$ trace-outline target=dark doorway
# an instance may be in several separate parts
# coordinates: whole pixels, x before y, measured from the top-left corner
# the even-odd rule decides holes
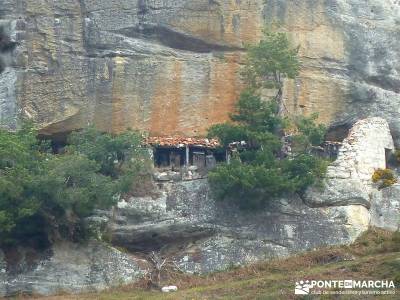
[[[386,168],[390,168],[393,164],[392,161],[392,153],[393,153],[392,149],[389,149],[385,148],[385,156]]]
[[[185,149],[169,148],[156,148],[154,152],[154,156],[155,166],[159,168],[163,168],[172,167],[172,169],[177,169],[183,166],[185,161]]]

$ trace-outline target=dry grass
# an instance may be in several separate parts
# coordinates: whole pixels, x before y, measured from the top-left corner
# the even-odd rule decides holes
[[[192,276],[183,274],[173,273],[164,281],[163,285],[173,284],[179,287],[179,292],[171,294],[162,294],[157,291],[150,291],[146,289],[146,282],[142,281],[133,285],[124,286],[104,292],[77,296],[61,295],[56,297],[38,298],[43,300],[98,299],[102,300],[131,299],[213,299],[295,299],[294,292],[294,284],[296,280],[309,279],[372,279],[376,280],[385,279],[396,280],[400,285],[400,234],[376,229],[371,229],[350,246],[342,246],[325,248],[301,254],[285,259],[280,259],[202,276]],[[382,296],[382,299],[399,299],[392,296]],[[363,295],[363,299],[375,299],[380,297],[369,298]],[[339,299],[332,296],[332,298],[326,297],[320,299]],[[360,299],[356,297],[346,297],[345,299]]]

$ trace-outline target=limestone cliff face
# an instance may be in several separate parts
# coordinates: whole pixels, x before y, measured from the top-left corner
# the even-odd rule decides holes
[[[2,0],[0,7],[3,27],[8,35],[13,37],[19,46],[13,52],[14,60],[0,76],[17,78],[9,94],[0,94],[1,104],[15,114],[21,113],[35,119],[42,127],[44,133],[66,131],[84,126],[88,123],[94,123],[101,129],[118,132],[130,127],[144,129],[156,134],[170,134],[201,135],[210,124],[226,119],[240,89],[238,73],[243,41],[250,42],[256,40],[262,26],[262,1],[210,1],[206,0],[186,1],[133,1],[129,0],[107,1],[72,0],[68,1],[28,0],[19,2]]]
[[[241,84],[238,72],[243,54],[243,43],[257,41],[265,22],[280,21],[295,45],[299,43],[303,69],[298,79],[285,82],[285,106],[290,113],[320,112],[321,120],[336,126],[348,126],[361,117],[382,116],[389,120],[397,138],[400,133],[399,111],[400,97],[400,6],[397,0],[304,0],[300,1],[280,0],[107,0],[0,0],[0,12],[1,44],[8,41],[10,45],[0,51],[0,122],[14,127],[18,116],[23,115],[33,118],[46,133],[66,131],[94,123],[101,129],[118,132],[130,127],[147,130],[154,134],[167,135],[172,134],[201,135],[209,125],[225,120],[237,97]]]

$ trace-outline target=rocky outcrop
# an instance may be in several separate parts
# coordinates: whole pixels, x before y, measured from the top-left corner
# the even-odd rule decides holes
[[[304,196],[305,202],[311,206],[321,206],[357,204],[370,208],[371,205],[370,200],[372,196],[372,192],[375,191],[371,178],[375,170],[379,169],[386,169],[390,154],[394,151],[393,139],[387,121],[380,118],[369,118],[357,122],[350,131],[348,136],[343,142],[337,158],[328,168],[326,179],[322,187],[311,187]]]
[[[145,129],[155,134],[165,134],[200,135],[208,125],[226,119],[240,90],[238,71],[244,41],[254,40],[259,36],[262,22],[260,6],[261,1],[212,1],[204,0],[188,1],[184,0],[172,1],[92,1],[84,0],[62,1],[33,0],[15,1],[1,0],[2,27],[7,29],[7,36],[14,36],[18,46],[13,52],[14,64],[9,65],[6,70],[13,69],[17,78],[11,89],[16,92],[3,96],[3,102],[12,103],[19,108],[22,114],[35,119],[43,129],[43,133],[51,133],[75,129],[94,122],[100,129],[118,132],[130,127]]]
[[[383,228],[387,230],[394,231],[400,230],[400,185],[397,184],[390,187],[386,188],[381,191],[374,191],[371,198],[371,207],[370,211],[371,219],[371,225],[376,227]]]
[[[20,291],[50,294],[62,291],[76,292],[101,289],[120,283],[131,282],[144,275],[151,265],[138,258],[154,252],[167,259],[180,269],[189,273],[202,273],[222,270],[234,265],[241,265],[278,257],[282,257],[318,247],[351,243],[371,226],[396,231],[400,225],[400,185],[395,185],[379,191],[370,181],[374,168],[385,167],[385,149],[391,149],[393,143],[386,120],[378,118],[370,118],[356,123],[340,149],[338,158],[329,168],[325,190],[311,189],[302,197],[295,195],[270,202],[265,208],[254,211],[243,211],[231,203],[215,201],[211,195],[207,179],[190,180],[186,181],[162,180],[157,183],[159,191],[151,197],[134,197],[120,201],[113,211],[97,211],[95,215],[87,219],[87,225],[101,238],[105,233],[113,245],[124,248],[137,255],[129,255],[95,242],[84,245],[59,244],[32,263],[27,264],[28,259],[22,259],[13,270],[6,262],[9,258],[0,251],[0,295],[8,295]]]
[[[192,181],[164,184],[161,196],[155,199],[150,198],[132,198],[117,212],[111,225],[112,243],[128,249],[133,252],[144,252],[157,251],[173,260],[184,271],[202,273],[224,269],[230,266],[252,263],[261,260],[285,256],[298,252],[326,245],[343,244],[350,243],[362,232],[366,230],[369,224],[368,211],[364,206],[350,204],[346,206],[310,208],[297,196],[270,203],[265,209],[254,212],[244,212],[232,204],[216,202],[211,196],[206,178]],[[112,219],[109,213],[104,212],[102,216]]]
[[[398,105],[400,100],[399,66],[400,30],[400,6],[397,0],[334,0],[330,1],[318,0],[290,1],[284,0],[244,0],[240,1],[222,0],[127,1],[123,0],[104,1],[72,0],[0,0],[0,27],[5,38],[13,45],[0,53],[2,69],[0,76],[0,121],[15,127],[15,118],[20,114],[34,119],[47,134],[72,130],[94,122],[100,129],[118,132],[130,127],[147,130],[156,135],[178,134],[195,136],[203,134],[208,126],[226,119],[240,90],[241,84],[238,72],[242,60],[243,44],[255,41],[260,37],[264,22],[280,21],[295,45],[300,45],[300,54],[303,66],[300,76],[295,80],[286,82],[284,94],[285,108],[291,113],[303,113],[320,112],[320,120],[334,126],[333,135],[343,135],[342,129],[348,129],[357,119],[369,116],[380,116],[388,119],[396,140],[400,132]]]
[[[399,65],[400,58],[397,50],[400,45],[400,4],[395,0],[373,0],[365,1],[353,0],[315,1],[300,1],[296,2],[281,0],[268,0],[264,11],[269,18],[277,18],[285,24],[285,28],[290,32],[294,42],[301,45],[300,51],[304,67],[299,78],[291,82],[287,82],[286,95],[288,110],[294,113],[319,112],[321,120],[331,124],[336,130],[338,137],[346,137],[345,128],[350,128],[357,120],[371,116],[379,116],[389,121],[394,137],[397,142],[399,134],[398,107],[400,98]],[[335,137],[334,131],[331,137]]]
[[[10,296],[22,293],[48,295],[64,292],[74,293],[103,290],[110,287],[132,282],[144,276],[146,268],[145,262],[130,255],[125,254],[109,246],[96,242],[91,242],[86,245],[78,245],[67,243],[57,244],[37,257],[38,253],[27,249],[14,250],[7,256],[0,249],[0,296]]]
[[[269,258],[285,256],[305,250],[323,246],[350,243],[371,226],[375,226],[391,230],[398,230],[400,223],[400,196],[398,185],[378,191],[371,178],[376,168],[386,168],[387,156],[394,147],[388,124],[385,120],[378,118],[369,118],[356,123],[343,143],[337,159],[330,167],[323,187],[310,188],[302,197],[294,196],[269,203],[266,208],[256,211],[243,212],[230,203],[219,203],[212,198],[206,179],[192,181],[163,183],[160,198],[133,198],[123,203],[111,223],[113,242],[130,250],[144,252],[159,251],[170,257],[183,269],[189,272],[208,272],[223,269],[232,264],[245,264]],[[110,218],[110,213],[103,213],[102,218]]]

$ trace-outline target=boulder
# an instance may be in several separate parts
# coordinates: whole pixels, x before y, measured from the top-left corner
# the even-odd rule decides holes
[[[233,204],[216,202],[211,196],[207,178],[193,181],[173,182],[165,184],[159,198],[130,198],[128,207],[116,211],[117,221],[111,225],[114,244],[131,250],[149,253],[154,250],[173,260],[183,270],[193,273],[211,272],[224,269],[232,265],[242,265],[276,257],[287,256],[298,252],[323,246],[350,243],[369,227],[369,211],[364,206],[351,204],[338,207],[308,207],[299,196],[294,196],[269,203],[267,208],[254,211],[242,211]]]
[[[368,208],[370,207],[370,200],[368,192],[366,188],[359,180],[353,179],[331,178],[326,180],[325,180],[322,187],[318,186],[309,188],[303,198],[306,204],[313,207],[334,206],[345,206],[351,204],[362,205]]]
[[[45,252],[39,253],[39,257],[32,261],[27,249],[18,249],[20,259],[16,262],[8,261],[7,263],[4,255],[0,251],[0,296],[10,296],[21,293],[47,295],[52,295],[63,292],[74,293],[90,292],[102,290],[110,287],[133,282],[144,276],[145,272],[146,263],[140,259],[136,259],[116,249],[101,243],[92,241],[84,245],[65,243],[58,243]]]
[[[167,287],[162,287],[161,291],[165,293],[174,292],[178,291],[178,288],[175,286],[165,286]]]
[[[166,172],[155,172],[153,176],[156,181],[167,181],[171,180],[171,179],[168,173]]]

